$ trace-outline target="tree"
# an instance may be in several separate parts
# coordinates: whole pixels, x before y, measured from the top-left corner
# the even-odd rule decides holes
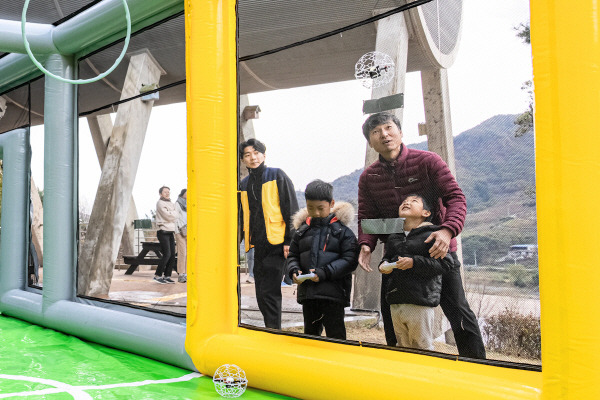
[[[530,26],[529,22],[527,23],[522,23],[515,27],[514,28],[517,32],[517,37],[521,38],[524,43],[529,45],[530,43],[531,45],[530,36]]]
[[[515,125],[517,125],[515,132],[515,137],[519,137],[533,130],[534,125],[533,116],[533,93],[532,80],[527,80],[529,81],[524,82],[521,88],[523,90],[527,90],[529,97],[529,104],[527,110],[521,114],[516,117],[515,121]]]
[[[524,194],[530,199],[534,201],[536,200],[536,189],[535,185],[531,185],[526,187],[523,189]]]
[[[529,105],[527,110],[515,118],[515,125],[517,125],[515,132],[515,137],[519,137],[533,130],[533,90],[532,81],[530,80],[524,82],[521,88],[522,90],[526,90],[529,96]],[[516,36],[520,38],[526,45],[530,45],[530,25],[528,21],[527,23],[522,23],[515,27],[514,28],[517,32]]]
[[[508,272],[512,279],[515,286],[520,287],[526,287],[527,270],[524,265],[519,264],[515,264],[508,267]]]

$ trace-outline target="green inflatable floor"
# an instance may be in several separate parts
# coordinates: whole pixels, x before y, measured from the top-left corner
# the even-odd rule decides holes
[[[211,378],[149,359],[84,341],[52,330],[0,315],[0,399],[46,399],[51,400],[74,399],[80,400],[105,399],[165,400],[170,399],[218,399],[222,397],[215,391]],[[288,397],[248,388],[240,399],[282,399]]]

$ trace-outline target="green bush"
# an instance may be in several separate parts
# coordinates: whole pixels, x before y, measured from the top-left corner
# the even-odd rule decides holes
[[[540,319],[532,314],[526,315],[512,309],[506,308],[501,313],[485,319],[485,325],[483,328],[483,334],[486,341],[488,350],[498,352],[507,355],[536,359],[541,359],[541,342]]]
[[[539,287],[539,273],[535,273],[531,278],[531,284],[536,287]]]
[[[527,287],[527,285],[524,281],[520,279],[516,279],[514,282],[514,286],[518,287],[519,288],[523,288]]]
[[[508,266],[508,272],[514,285],[517,287],[526,287],[526,282],[527,272],[526,268],[522,265],[518,264]]]

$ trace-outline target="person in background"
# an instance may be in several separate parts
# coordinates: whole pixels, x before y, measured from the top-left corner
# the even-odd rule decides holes
[[[176,282],[170,278],[175,265],[176,255],[174,234],[177,229],[176,223],[178,218],[178,213],[174,205],[170,199],[170,188],[164,186],[159,189],[160,198],[157,203],[156,208],[157,239],[160,241],[162,256],[160,260],[154,277],[154,281],[161,284],[172,284]]]
[[[254,248],[251,248],[246,254],[247,265],[248,269],[248,276],[246,279],[246,283],[254,283]]]
[[[281,283],[292,234],[291,217],[299,209],[292,180],[281,169],[266,167],[265,162],[266,146],[258,140],[250,139],[239,145],[239,157],[248,169],[249,175],[240,182],[240,226],[243,232],[246,253],[254,247],[254,272],[256,296],[257,302],[267,328],[281,329],[281,320],[282,302]]]
[[[175,204],[175,207],[178,212],[178,217],[176,225],[177,229],[175,235],[177,254],[177,271],[179,275],[178,282],[183,283],[187,282],[187,189],[183,188],[181,191]]]

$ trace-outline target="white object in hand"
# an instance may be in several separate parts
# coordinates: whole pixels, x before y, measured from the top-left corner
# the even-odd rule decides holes
[[[309,274],[305,274],[297,275],[296,279],[298,283],[299,284],[305,281],[313,278],[316,276],[315,273],[307,273]]]
[[[381,264],[379,268],[381,272],[390,272],[397,267],[397,264],[394,262],[385,262]]]

